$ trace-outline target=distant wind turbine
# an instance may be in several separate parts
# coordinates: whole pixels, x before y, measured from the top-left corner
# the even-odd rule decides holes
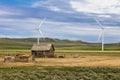
[[[40,40],[40,36],[38,35],[41,35],[42,39],[45,41],[43,34],[41,30],[42,29],[40,29],[44,22],[45,22],[46,18],[44,18],[39,25],[38,28],[35,29],[39,32],[38,33],[37,44],[39,44]]]
[[[98,24],[99,24],[101,31],[101,33],[99,35],[98,40],[102,39],[101,45],[102,43],[101,47],[102,45],[102,51],[104,51],[104,29],[105,29],[98,19],[96,17],[95,19]]]

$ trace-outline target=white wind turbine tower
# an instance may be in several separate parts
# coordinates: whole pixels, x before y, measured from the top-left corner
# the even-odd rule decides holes
[[[40,28],[41,28],[42,24],[45,22],[46,18],[45,17],[39,25],[38,28],[35,29],[39,32],[38,33],[37,44],[39,45],[40,40],[40,36],[38,35],[41,35],[42,39],[45,41],[43,34]]]
[[[96,17],[95,19],[98,24],[99,24],[101,31],[100,35],[99,36],[98,41],[101,37],[102,40],[101,45],[102,43],[101,47],[102,45],[102,51],[104,51],[104,29],[105,29],[98,19]]]

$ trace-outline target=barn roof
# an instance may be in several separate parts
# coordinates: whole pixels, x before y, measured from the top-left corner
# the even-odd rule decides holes
[[[51,43],[47,44],[33,44],[33,45],[31,50],[40,51],[50,50],[52,47],[54,51],[54,47],[53,44],[49,44]]]

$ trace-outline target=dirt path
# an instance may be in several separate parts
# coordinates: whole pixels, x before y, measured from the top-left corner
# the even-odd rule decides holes
[[[37,58],[35,62],[19,62],[5,63],[1,62],[4,60],[1,58],[0,59],[0,63],[1,67],[8,67],[23,66],[66,66],[71,67],[76,66],[80,67],[78,66],[93,66],[108,67],[120,67],[120,57],[114,56],[82,56],[78,58]]]

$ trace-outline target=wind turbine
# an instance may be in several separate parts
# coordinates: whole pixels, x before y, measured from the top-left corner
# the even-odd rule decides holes
[[[45,22],[46,18],[44,18],[39,25],[38,28],[35,29],[39,32],[38,33],[37,43],[39,46],[40,38],[39,33],[44,41],[45,41],[43,34],[40,28],[41,28],[42,24]]]
[[[103,52],[104,50],[104,29],[105,29],[98,19],[96,17],[95,19],[98,24],[99,24],[101,31],[100,35],[99,36],[98,41],[101,37],[102,41],[101,43],[102,49]]]

